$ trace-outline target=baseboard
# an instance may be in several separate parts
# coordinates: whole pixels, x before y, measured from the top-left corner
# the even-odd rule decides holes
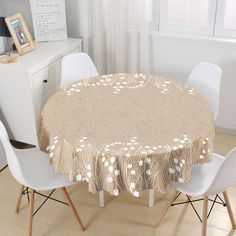
[[[232,135],[236,135],[236,130],[231,129],[227,128],[221,127],[216,126],[216,132],[218,132]]]

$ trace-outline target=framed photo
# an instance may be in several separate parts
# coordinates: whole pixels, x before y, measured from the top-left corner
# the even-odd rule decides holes
[[[16,46],[17,50],[20,55],[22,55],[34,49],[35,49],[35,43],[33,40],[26,23],[22,14],[20,13],[14,14],[16,15],[6,17],[5,20],[11,35]]]

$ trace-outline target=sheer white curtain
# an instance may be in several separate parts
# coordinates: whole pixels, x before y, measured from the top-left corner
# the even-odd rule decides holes
[[[88,52],[93,58],[100,74],[120,72],[130,72],[149,73],[149,38],[148,29],[150,17],[149,4],[151,0],[89,0],[86,7],[88,24],[87,32],[84,33],[84,50]]]

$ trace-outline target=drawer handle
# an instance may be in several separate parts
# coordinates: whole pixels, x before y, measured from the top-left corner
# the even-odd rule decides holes
[[[48,82],[47,79],[44,79],[43,82],[45,84]]]

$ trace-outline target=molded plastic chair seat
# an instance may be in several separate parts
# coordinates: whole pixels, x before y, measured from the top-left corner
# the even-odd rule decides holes
[[[14,150],[19,160],[20,165],[24,174],[25,179],[27,179],[28,185],[30,188],[41,191],[54,189],[73,185],[76,184],[70,181],[68,175],[60,174],[55,172],[54,167],[50,164],[50,160],[48,154],[41,151],[36,148],[24,150],[20,149],[15,149],[14,147]]]
[[[206,62],[202,62],[200,63],[194,67],[188,78],[186,83],[188,86],[192,88],[203,96],[209,104],[210,108],[211,107],[214,118],[215,121],[216,119],[219,111],[220,89],[221,78],[222,74],[222,70],[218,66],[211,63]],[[154,190],[150,190],[149,193],[149,205],[151,208],[154,204]]]
[[[213,157],[211,162],[203,164],[199,164],[193,165],[191,172],[191,178],[189,182],[187,183],[180,183],[172,181],[170,182],[169,186],[174,189],[178,190],[178,191],[187,195],[194,196],[204,196],[208,189],[210,184],[212,183],[224,160],[225,158],[217,154],[213,154]],[[218,193],[212,193],[212,195],[216,194]]]
[[[223,193],[224,198],[227,209],[231,222],[233,228],[235,229],[236,227],[235,221],[232,209],[230,203],[228,195],[226,191],[236,180],[235,168],[236,164],[236,148],[234,148],[225,158],[217,154],[213,154],[213,158],[212,162],[203,164],[198,164],[193,166],[191,174],[192,174],[191,179],[189,183],[179,183],[171,182],[169,186],[175,189],[167,205],[163,210],[160,215],[156,224],[158,226],[170,207],[179,195],[181,193],[185,193],[188,197],[188,202],[192,203],[190,200],[189,196],[193,196],[197,197],[204,196],[203,204],[202,219],[202,236],[206,236],[207,228],[207,220],[209,215],[208,210],[208,197],[212,195],[216,195],[216,199],[220,193]],[[210,213],[212,209],[211,207]]]
[[[34,209],[34,202],[35,194],[37,190],[52,190],[60,188],[67,199],[70,206],[77,220],[80,225],[82,230],[84,230],[84,227],[77,211],[74,205],[67,192],[65,187],[76,184],[68,181],[68,176],[61,174],[57,174],[54,170],[49,161],[49,155],[43,152],[36,148],[32,149],[17,149],[12,147],[5,128],[0,120],[0,140],[3,146],[6,155],[9,168],[11,173],[18,182],[22,185],[19,198],[17,203],[16,212],[18,214],[22,196],[24,191],[24,187],[27,187],[27,193],[29,188],[30,192],[29,219],[28,235],[31,236],[32,234],[32,229]],[[50,195],[44,200],[47,201]]]

